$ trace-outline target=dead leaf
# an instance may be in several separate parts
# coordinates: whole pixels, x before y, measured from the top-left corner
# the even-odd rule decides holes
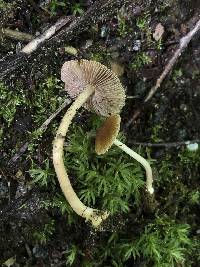
[[[3,266],[10,267],[14,264],[16,263],[16,257],[14,257],[16,256],[12,257],[6,260],[3,264]]]
[[[155,30],[153,34],[153,38],[157,41],[159,41],[161,39],[164,32],[164,28],[161,23],[158,23],[156,26]]]
[[[73,55],[73,56],[77,55],[78,51],[77,49],[71,46],[66,46],[65,49],[65,53],[70,54],[68,55]]]

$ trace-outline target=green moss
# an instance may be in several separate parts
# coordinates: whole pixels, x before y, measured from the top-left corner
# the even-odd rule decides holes
[[[129,232],[126,236],[123,231],[119,231],[109,234],[103,243],[98,244],[95,250],[92,261],[83,260],[82,266],[113,266],[120,267],[129,266],[129,262],[139,262],[139,258],[143,262],[144,266],[158,267],[173,267],[181,265],[190,266],[192,265],[188,264],[187,257],[194,252],[196,244],[189,237],[190,233],[190,229],[189,225],[179,223],[166,216],[158,217],[150,223],[148,223],[140,233],[141,234]],[[72,262],[75,262],[74,257]]]
[[[135,58],[134,58],[130,64],[130,68],[134,70],[137,70],[142,69],[140,68],[150,63],[151,62],[151,58],[144,52],[140,52],[142,53],[138,53]]]
[[[55,176],[53,171],[50,168],[50,166],[49,159],[47,159],[43,162],[44,168],[38,168],[36,164],[32,161],[32,165],[30,171],[29,169],[29,173],[32,179],[32,183],[38,184],[39,186],[43,187],[43,186],[47,187],[50,183],[52,188],[55,183],[54,176]]]
[[[48,223],[44,224],[43,228],[42,230],[38,230],[33,233],[33,235],[36,241],[37,242],[41,244],[46,244],[50,238],[52,236],[55,229],[55,222],[54,220],[50,220]]]
[[[0,108],[0,115],[6,123],[7,123],[9,127],[15,116],[16,112],[19,107],[23,105],[28,104],[28,102],[25,95],[23,93],[22,89],[20,89],[20,85],[14,90],[13,90],[10,88],[1,83],[0,84],[0,100],[2,104]]]
[[[133,237],[129,242],[125,241],[120,247],[120,251],[124,261],[126,261],[132,257],[136,259],[139,256],[144,258],[147,264],[151,263],[151,266],[155,267],[162,266],[177,266],[177,264],[182,264],[186,261],[186,257],[190,252],[189,250],[193,248],[193,244],[189,237],[190,229],[189,225],[185,224],[181,224],[176,222],[165,216],[156,218],[154,222],[150,223],[145,227],[144,231],[141,235],[137,237]]]
[[[29,133],[29,134],[31,141],[30,143],[29,141],[29,145],[28,149],[31,154],[34,153],[38,145],[41,141],[41,138],[43,134],[46,129],[42,129],[40,128],[43,123],[48,119],[50,115],[52,115],[63,102],[65,98],[66,97],[60,97],[59,95],[62,87],[61,84],[60,80],[52,76],[51,76],[43,82],[38,85],[31,100],[32,105],[31,105],[33,116],[32,115],[34,125],[36,129]],[[53,122],[48,126],[48,130],[51,135],[54,129],[58,125],[54,122]]]
[[[197,190],[194,190],[190,192],[188,197],[189,201],[189,203],[193,205],[196,204],[198,205],[200,202],[200,190],[196,189]]]
[[[81,15],[85,12],[84,11],[83,7],[81,3],[74,3],[73,5],[72,3],[71,10],[72,14],[75,15]]]
[[[78,217],[75,212],[74,212],[62,193],[62,192],[55,194],[52,199],[47,199],[43,201],[42,200],[41,206],[50,211],[53,209],[59,210],[61,214],[65,217],[66,223],[69,225],[76,224],[79,218]]]
[[[0,7],[1,9],[6,8],[6,4],[7,5],[3,0],[0,0]]]
[[[198,167],[199,166],[200,158],[200,149],[198,149],[195,151],[190,151],[186,148],[185,148],[183,149],[182,150],[178,155],[179,158],[181,163],[186,166],[190,168],[193,168],[194,166]]]
[[[37,87],[35,91],[35,95],[34,95],[32,100],[34,112],[34,117],[33,115],[34,122],[40,126],[48,117],[52,113],[58,108],[62,101],[62,98],[59,97],[59,92],[61,88],[62,88],[60,84],[60,80],[52,76],[53,77],[50,77]]]
[[[74,189],[85,204],[96,208],[109,210],[115,221],[115,216],[121,216],[122,224],[127,225],[128,229],[121,229],[118,225],[113,233],[107,232],[91,252],[93,260],[85,260],[85,252],[74,239],[65,253],[67,264],[72,266],[80,261],[82,266],[110,266],[125,267],[131,262],[135,264],[143,260],[146,267],[176,267],[180,265],[192,266],[191,252],[197,260],[198,239],[195,233],[191,233],[189,225],[193,212],[199,201],[199,192],[196,188],[197,177],[193,178],[199,167],[200,157],[199,150],[192,152],[184,148],[179,149],[179,153],[166,153],[158,161],[152,161],[152,166],[158,171],[154,176],[155,180],[156,198],[158,202],[158,207],[155,214],[151,213],[151,218],[144,214],[144,206],[147,199],[144,195],[145,175],[144,171],[138,163],[134,161],[116,147],[112,147],[105,155],[97,156],[94,150],[94,137],[97,129],[102,122],[101,118],[92,114],[84,125],[72,125],[68,134],[64,154],[66,167],[73,185]],[[32,156],[33,161],[29,172],[34,183],[50,193],[52,197],[43,201],[41,205],[50,213],[54,214],[55,209],[63,218],[70,229],[79,228],[82,221],[73,211],[65,199],[58,184],[50,157],[47,152],[45,160],[38,165]],[[36,110],[34,117],[35,124],[41,125],[46,119],[59,105],[58,91],[60,90],[60,81],[52,77],[38,86],[32,99],[34,104],[32,108]],[[43,227],[34,234],[35,241],[43,244],[51,240],[56,222],[52,223],[50,219]],[[158,125],[152,129],[151,141],[159,142],[162,127]],[[36,131],[32,142],[32,155],[36,152],[38,142],[45,142],[40,139],[41,132]],[[54,124],[47,130],[51,137],[49,149],[51,151],[51,141],[56,130]],[[194,222],[192,230],[197,228]]]
[[[8,3],[3,0],[0,0],[0,10],[1,12],[5,12],[11,9],[12,7],[15,3],[15,1],[12,2],[14,3]]]
[[[63,1],[51,0],[49,5],[49,9],[52,17],[53,16],[56,15],[59,8],[66,8],[66,4],[65,1]]]
[[[161,126],[163,125],[157,124],[153,126],[151,130],[152,132],[151,137],[150,137],[152,142],[154,143],[158,143],[162,141],[161,137],[160,139],[161,133],[161,131],[163,127]]]
[[[65,13],[70,10],[70,11],[72,14],[73,15],[82,15],[84,13],[84,9],[82,3],[69,3],[69,2],[64,0],[62,1],[55,0],[51,0],[47,8],[49,9],[51,16],[56,16],[58,12],[58,11],[62,10],[64,14]]]
[[[172,77],[173,81],[176,83],[180,83],[180,79],[183,75],[183,72],[181,68],[174,70]]]
[[[118,15],[118,31],[119,35],[123,38],[127,35],[128,31],[128,30],[125,18],[122,16]]]
[[[92,60],[102,63],[105,59],[107,56],[105,52],[104,51],[101,51],[97,52],[92,52],[90,55],[90,60]]]
[[[145,32],[148,31],[149,23],[150,19],[150,15],[151,16],[149,12],[146,12],[143,14],[138,18],[137,17],[136,24],[137,26],[140,30]]]
[[[66,266],[72,266],[72,265],[75,261],[77,257],[81,255],[82,256],[84,256],[84,253],[76,246],[78,245],[72,244],[71,248],[65,251],[64,253],[67,260],[66,261]]]
[[[65,163],[70,175],[77,177],[76,191],[86,205],[100,205],[102,208],[107,209],[113,214],[121,212],[128,212],[131,206],[140,204],[140,193],[143,187],[144,187],[145,175],[140,165],[118,149],[117,147],[113,146],[105,155],[97,156],[94,150],[94,139],[92,136],[93,131],[89,132],[77,126],[74,126],[69,134],[69,144],[65,150]]]

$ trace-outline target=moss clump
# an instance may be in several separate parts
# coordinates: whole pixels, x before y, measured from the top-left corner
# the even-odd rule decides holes
[[[0,100],[2,104],[0,108],[0,115],[6,123],[7,123],[9,127],[14,118],[18,107],[23,105],[28,104],[25,96],[23,93],[22,89],[20,89],[20,84],[18,89],[17,87],[15,90],[11,90],[11,88],[9,88],[2,83],[0,83]]]
[[[50,115],[58,108],[61,103],[62,99],[63,98],[59,97],[59,92],[61,88],[60,84],[60,80],[52,76],[37,86],[35,93],[32,100],[34,113],[34,117],[33,118],[35,123],[39,126],[47,119],[49,115]]]
[[[130,64],[130,68],[134,70],[138,70],[142,68],[140,67],[142,67],[150,63],[151,63],[151,59],[145,52],[141,52],[140,54],[139,52]]]
[[[108,209],[113,214],[121,212],[128,212],[132,206],[140,204],[140,193],[145,183],[145,174],[138,163],[131,160],[130,157],[121,153],[118,148],[114,147],[103,156],[97,156],[94,150],[93,142],[95,141],[90,131],[85,134],[85,130],[76,126],[70,134],[69,146],[66,147],[65,162],[67,168],[72,175],[76,177],[78,181],[77,186],[80,198],[83,200],[86,205],[101,205],[104,209]]]

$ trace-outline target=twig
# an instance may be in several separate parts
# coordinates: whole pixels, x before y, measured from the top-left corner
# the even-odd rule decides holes
[[[179,42],[179,46],[175,51],[173,55],[165,67],[162,73],[158,79],[157,80],[155,86],[152,87],[147,95],[144,100],[144,103],[147,103],[153,96],[161,85],[162,82],[168,74],[172,69],[174,65],[185,49],[188,45],[191,40],[200,29],[200,18],[196,23],[193,29],[187,33],[187,35],[181,38]],[[141,111],[141,109],[137,109],[139,110],[136,110],[130,120],[126,123],[126,127],[129,127],[134,120],[140,115]]]
[[[60,107],[51,115],[50,116],[44,123],[40,126],[39,131],[44,132],[46,131],[47,127],[54,118],[66,107],[71,103],[71,100],[70,99],[66,99]]]
[[[35,38],[34,37],[34,36],[30,34],[22,32],[16,30],[12,30],[7,28],[1,28],[0,33],[3,36],[13,39],[21,41],[29,42],[30,41]]]
[[[21,52],[25,53],[25,54],[29,55],[33,52],[47,40],[49,39],[57,32],[63,27],[67,24],[72,21],[72,16],[69,16],[62,18],[57,21],[56,23],[43,33],[37,37],[29,43],[23,48]]]
[[[134,145],[144,146],[149,147],[166,147],[168,148],[173,147],[177,147],[183,145],[187,145],[196,143],[200,143],[200,139],[194,139],[196,140],[185,141],[171,142],[155,143],[145,142],[141,142],[129,141],[129,144]]]
[[[27,140],[18,150],[10,159],[7,164],[9,166],[14,163],[25,153],[27,149],[29,144]]]
[[[52,114],[50,116],[38,129],[38,130],[40,133],[44,133],[46,130],[48,126],[51,122],[65,107],[71,103],[71,101],[70,99],[66,99],[60,107]],[[16,162],[26,151],[30,142],[31,141],[27,141],[23,143],[23,144],[19,149],[11,158],[8,162],[7,165],[9,166]]]
[[[144,102],[148,102],[156,92],[157,90],[160,86],[162,82],[170,71],[171,71],[178,58],[179,58],[185,49],[188,45],[191,40],[194,36],[200,29],[200,19],[199,19],[193,29],[187,33],[187,35],[181,38],[179,44],[179,46],[175,51],[172,57],[169,61],[167,65],[165,66],[164,70],[158,79],[157,78],[156,85],[153,87],[152,87],[148,94],[145,98]]]

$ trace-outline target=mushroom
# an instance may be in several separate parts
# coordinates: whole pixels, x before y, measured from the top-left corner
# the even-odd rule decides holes
[[[116,114],[109,117],[108,117],[97,131],[95,143],[95,150],[98,155],[105,154],[103,153],[107,152],[110,147],[114,144],[136,160],[140,163],[142,164],[146,171],[146,175],[147,179],[146,184],[147,191],[151,194],[153,194],[154,190],[152,185],[153,181],[152,174],[152,170],[148,161],[139,155],[131,149],[124,144],[118,140],[116,138],[119,132],[120,128],[120,124],[121,120],[120,115]]]
[[[80,61],[72,60],[71,61],[65,62],[61,70],[61,78],[64,83],[65,81],[65,88],[70,96],[76,99],[67,111],[60,124],[53,144],[53,164],[62,190],[72,209],[79,215],[86,219],[86,221],[90,221],[94,227],[98,227],[109,215],[108,211],[101,212],[95,209],[85,206],[80,200],[74,191],[72,187],[66,171],[63,160],[63,150],[64,140],[70,124],[78,109],[83,105],[89,110],[93,111],[100,115],[107,117],[111,115],[118,114],[125,103],[125,92],[117,76],[113,72],[103,65],[95,61],[81,60]]]

